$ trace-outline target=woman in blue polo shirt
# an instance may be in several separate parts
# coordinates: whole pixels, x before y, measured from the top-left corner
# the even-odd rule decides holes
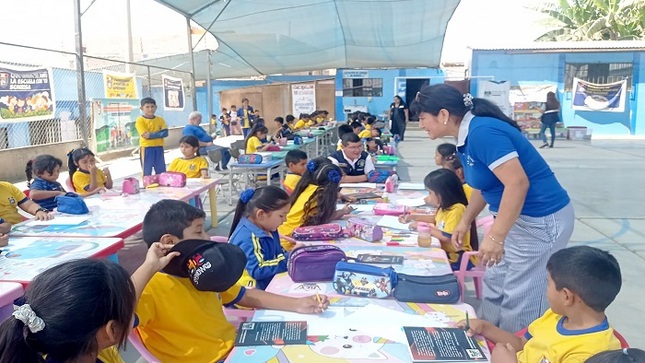
[[[460,223],[453,233],[453,244],[459,245],[461,238],[469,231],[470,225],[488,203],[492,214],[497,217],[488,235],[479,243],[479,255],[483,263],[489,267],[484,278],[484,298],[479,312],[481,317],[508,331],[519,331],[540,316],[548,307],[546,296],[547,275],[546,263],[551,254],[565,247],[572,233],[574,224],[574,210],[567,193],[561,186],[550,168],[534,147],[521,133],[517,123],[504,114],[496,105],[484,99],[474,98],[449,85],[439,84],[423,88],[418,94],[412,106],[420,116],[420,125],[432,139],[453,135],[457,140],[457,151],[463,165],[466,182],[474,188],[469,204]]]

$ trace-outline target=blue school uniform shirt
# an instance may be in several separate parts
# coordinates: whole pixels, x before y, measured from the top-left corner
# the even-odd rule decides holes
[[[202,127],[193,125],[192,124],[188,124],[186,125],[185,125],[182,131],[182,135],[185,136],[194,136],[201,142],[207,143],[213,141],[213,139]]]
[[[567,193],[557,180],[553,172],[535,148],[525,137],[522,133],[507,123],[494,118],[488,117],[475,116],[468,112],[464,117],[460,126],[457,144],[458,153],[464,168],[466,183],[476,189],[480,190],[484,199],[490,206],[491,212],[498,212],[504,186],[492,171],[505,162],[514,158],[518,158],[528,178],[530,185],[520,214],[535,217],[542,217],[556,212],[568,204],[570,200]]]
[[[61,184],[57,182],[50,182],[45,180],[41,178],[35,178],[31,184],[30,189],[46,191],[65,191]],[[52,210],[57,207],[57,204],[54,197],[43,199],[31,199],[42,207],[47,209]]]
[[[268,285],[276,274],[287,271],[287,264],[288,254],[281,245],[278,232],[274,231],[269,234],[244,217],[240,221],[228,242],[241,248],[247,256],[246,270],[238,283],[243,286],[251,286],[264,290]]]

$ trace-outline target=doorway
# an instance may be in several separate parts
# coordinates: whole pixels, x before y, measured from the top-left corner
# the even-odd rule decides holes
[[[405,101],[408,106],[408,108],[416,96],[417,92],[419,92],[423,86],[428,85],[431,79],[428,78],[409,78],[405,80],[406,84],[406,88]],[[409,121],[418,121],[418,115],[414,113],[410,109],[409,114]]]

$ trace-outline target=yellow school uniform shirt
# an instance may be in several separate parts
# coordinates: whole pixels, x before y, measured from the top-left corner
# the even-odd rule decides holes
[[[473,188],[466,183],[465,182],[462,186],[467,199],[470,202],[473,191]]]
[[[204,157],[197,156],[190,159],[185,159],[180,157],[173,160],[168,168],[168,171],[179,172],[185,174],[187,178],[201,178],[201,170],[208,170],[208,164]]]
[[[136,120],[135,126],[140,136],[146,132],[153,133],[158,132],[167,128],[165,121],[162,117],[156,116],[152,119],[149,119],[142,116],[139,116]],[[140,137],[140,146],[143,147],[164,146],[164,138],[147,139]]]
[[[233,346],[235,335],[235,327],[227,321],[223,311],[223,305],[230,305],[238,302],[244,294],[245,288],[235,285],[223,293],[197,291],[188,278],[181,278],[162,273],[156,273],[146,286],[136,308],[136,313],[139,319],[138,331],[145,346],[156,358],[165,363],[196,362],[216,362],[227,356]]]
[[[318,185],[310,184],[300,195],[293,205],[291,207],[287,215],[286,220],[283,224],[278,227],[278,231],[281,235],[290,236],[296,228],[300,227],[303,223],[305,203],[309,201],[314,193],[319,187]],[[281,240],[281,245],[288,251],[294,248],[292,243],[285,240]]]
[[[16,224],[21,222],[22,218],[17,209],[18,206],[28,200],[28,197],[19,189],[9,182],[0,181],[0,218],[2,218],[6,221],[12,224]]]
[[[294,127],[293,128],[297,130],[297,129],[301,129],[301,128],[305,127],[306,123],[306,121],[302,119],[299,119],[296,123]]]
[[[529,325],[527,332],[525,336],[528,340],[522,351],[517,353],[518,363],[546,362],[571,363],[582,363],[592,356],[599,352],[621,348],[620,343],[614,334],[614,330],[609,325],[606,319],[603,323],[590,329],[575,331],[567,330],[563,325],[564,317],[548,309],[542,316]]]
[[[119,353],[116,347],[117,346],[113,346],[100,351],[97,358],[103,363],[124,363],[124,362]]]
[[[87,194],[91,182],[91,178],[90,173],[78,169],[73,175],[72,180],[75,192],[81,195]],[[104,187],[107,180],[105,173],[101,170],[97,169],[97,179],[98,187],[100,188]]]
[[[256,153],[258,148],[262,146],[262,142],[260,140],[257,136],[251,136],[248,140],[245,151],[246,154],[249,154]]]
[[[296,174],[290,173],[288,173],[285,178],[284,180],[284,184],[286,188],[287,188],[292,192],[301,178],[301,176]]]
[[[358,134],[359,138],[363,139],[364,138],[371,138],[371,130],[367,129],[365,129]]]
[[[447,209],[438,209],[435,219],[435,226],[442,232],[444,236],[451,237],[452,233],[459,223],[467,207],[459,202]],[[450,243],[446,244],[442,243],[442,247],[446,252],[451,263],[456,263],[459,257],[458,250]],[[462,250],[465,251],[472,251],[472,248],[470,244],[470,232],[467,232],[463,239]],[[476,264],[476,260],[472,262]]]

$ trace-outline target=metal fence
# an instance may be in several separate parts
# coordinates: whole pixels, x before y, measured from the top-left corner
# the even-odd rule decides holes
[[[30,47],[0,42],[0,150],[58,143],[79,140],[90,140],[89,145],[96,145],[96,136],[99,131],[93,117],[92,100],[106,99],[106,77],[104,72],[130,74],[136,77],[136,98],[151,97],[156,100],[158,106],[157,115],[164,117],[169,127],[184,125],[188,115],[193,109],[193,100],[195,96],[191,73],[140,64],[89,56],[84,56],[84,66],[86,120],[80,119],[76,63],[75,53]],[[123,118],[119,111],[115,111],[114,117],[108,119],[113,123],[107,126],[110,139],[107,150],[132,147],[131,137],[118,120]],[[177,105],[177,99],[173,99],[176,107],[164,108],[169,103],[164,101],[164,75],[181,80],[183,95],[183,109]],[[33,74],[24,76],[27,80],[15,85],[11,83],[12,74],[29,73]],[[47,81],[37,80],[39,69],[44,78],[49,74],[49,88],[43,85]],[[138,114],[138,110],[133,108],[132,112]]]

